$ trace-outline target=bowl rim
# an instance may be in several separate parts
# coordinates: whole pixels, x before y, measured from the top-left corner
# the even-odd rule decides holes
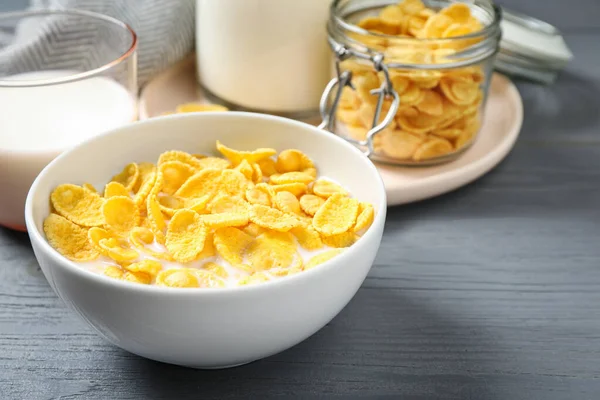
[[[168,115],[130,123],[95,136],[84,141],[65,151],[48,164],[35,179],[28,193],[25,206],[25,221],[30,241],[38,244],[38,250],[51,259],[53,263],[84,279],[115,290],[128,290],[140,293],[148,293],[156,295],[195,296],[217,296],[241,294],[291,285],[303,280],[314,279],[338,265],[342,265],[351,260],[352,254],[364,250],[368,239],[376,235],[376,227],[385,225],[387,209],[386,193],[383,181],[376,167],[371,160],[352,144],[335,134],[306,123],[278,116],[248,112],[230,111],[226,112],[198,112]],[[121,136],[130,129],[141,129],[145,125],[149,125],[164,121],[195,118],[216,117],[221,118],[247,118],[278,122],[310,130],[319,135],[327,135],[339,145],[344,147],[361,159],[374,176],[378,186],[380,201],[371,227],[352,245],[333,258],[310,270],[254,285],[250,285],[220,288],[175,288],[152,285],[145,285],[116,279],[90,271],[63,256],[51,246],[37,227],[33,214],[33,205],[39,185],[48,176],[52,174],[52,167],[83,147],[91,146],[109,136]],[[376,253],[382,240],[378,240]]]

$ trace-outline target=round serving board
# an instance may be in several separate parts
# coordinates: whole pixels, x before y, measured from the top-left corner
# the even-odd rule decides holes
[[[475,143],[456,160],[445,164],[423,167],[399,167],[376,163],[386,187],[388,205],[398,205],[430,198],[454,190],[471,182],[488,172],[508,154],[514,145],[519,134],[523,118],[522,100],[516,88],[509,79],[502,75],[494,73],[486,106],[484,123]],[[155,117],[167,112],[173,112],[179,104],[190,102],[209,103],[203,96],[196,80],[196,71],[194,57],[190,57],[168,69],[147,84],[141,92],[139,113],[140,119]],[[320,121],[309,121],[316,124]]]

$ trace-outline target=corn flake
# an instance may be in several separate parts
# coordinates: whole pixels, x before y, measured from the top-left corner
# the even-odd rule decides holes
[[[104,193],[104,197],[107,198],[118,196],[125,196],[129,197],[130,196],[130,192],[120,183],[115,181],[110,181],[105,187]]]
[[[144,272],[136,272],[126,271],[122,279],[133,283],[146,284],[150,284],[152,280],[151,276],[148,274]]]
[[[128,247],[127,243],[126,243],[115,238],[105,238],[99,240],[98,244],[102,251],[102,253],[109,257],[118,262],[131,262],[139,257],[139,253],[136,251]]]
[[[355,80],[355,84],[357,93],[363,102],[371,104],[376,104],[378,97],[370,92],[373,90],[379,88],[380,84],[379,79],[376,73],[372,72],[357,77]]]
[[[353,232],[345,232],[340,234],[328,236],[322,236],[323,243],[327,246],[335,248],[344,248],[352,246],[356,241],[359,237]]]
[[[263,174],[259,164],[255,163],[251,165],[252,167],[252,171],[253,171],[251,179],[253,183],[261,183],[263,180]]]
[[[165,194],[172,195],[195,173],[195,169],[188,164],[178,161],[168,161],[160,164],[159,168],[163,176],[163,185],[161,189]]]
[[[279,277],[290,276],[302,272],[303,268],[303,262],[302,258],[300,254],[296,253],[292,265],[286,268],[272,268],[267,272],[272,276]]]
[[[346,86],[342,90],[342,95],[341,93],[339,104],[338,106],[340,110],[349,109],[351,110],[360,106],[360,99],[354,90]]]
[[[115,196],[107,199],[103,204],[102,211],[107,226],[110,230],[120,234],[125,234],[138,225],[140,217],[139,212],[134,202],[130,197],[120,196]]]
[[[452,19],[454,23],[461,24],[467,24],[471,16],[471,12],[469,6],[464,3],[454,3],[440,11],[440,14],[446,15]]]
[[[159,157],[157,165],[160,169],[160,165],[168,162],[177,161],[188,165],[195,170],[202,168],[202,166],[199,159],[188,153],[181,151],[173,150],[162,153]]]
[[[372,205],[368,203],[361,202],[359,205],[359,211],[357,219],[355,224],[353,228],[354,232],[358,233],[367,229],[370,227],[374,219],[374,209]]]
[[[231,164],[228,160],[216,157],[206,157],[199,160],[199,165],[200,163],[201,168],[208,168],[212,169],[223,170],[228,168],[232,165]]]
[[[250,245],[247,250],[248,260],[251,266],[258,270],[268,270],[274,268],[285,268],[290,266],[294,260],[296,252],[296,245],[293,236],[287,232],[277,232],[267,231],[255,239]]]
[[[453,147],[451,143],[447,140],[442,138],[434,138],[429,140],[419,147],[414,153],[413,158],[418,161],[425,160],[437,157],[448,153],[452,151]]]
[[[287,173],[272,175],[270,179],[270,183],[276,185],[295,183],[302,183],[307,184],[313,181],[314,177],[308,174],[301,172],[285,172]]]
[[[118,174],[114,176],[111,180],[122,184],[128,191],[132,191],[138,180],[140,174],[138,166],[136,163],[130,163]]]
[[[375,117],[375,107],[367,103],[363,103],[358,110],[359,124],[366,128],[371,128],[373,124]],[[377,123],[378,124],[382,123],[387,114],[389,107],[389,103],[385,103],[382,107],[382,111],[379,116]],[[395,125],[395,121],[392,121],[388,127],[393,128]]]
[[[425,91],[418,86],[415,82],[411,82],[406,90],[400,95],[401,103],[404,106],[412,106],[418,104],[423,101],[425,95]]]
[[[311,167],[304,169],[302,172],[312,177],[314,181],[317,177],[318,172],[316,168],[312,167]]]
[[[88,190],[93,193],[98,194],[97,190],[96,189],[92,184],[88,183],[85,183],[82,185],[84,189]]]
[[[400,95],[402,95],[409,87],[411,82],[409,78],[405,75],[390,71],[390,78],[392,85],[392,86],[396,92]]]
[[[153,190],[155,187],[162,188],[162,182],[163,178],[161,173],[156,173],[156,168],[152,165],[153,169],[147,174],[143,175],[140,180],[141,182],[140,186],[134,197],[134,201],[137,206],[141,208],[145,208],[145,204],[148,196]]]
[[[57,214],[52,213],[44,220],[43,229],[49,244],[61,254],[71,260],[80,262],[95,260],[99,255],[97,249],[92,245],[88,239],[88,231],[84,228]]]
[[[225,283],[221,277],[212,272],[203,270],[196,270],[195,272],[200,284],[200,287],[207,288],[221,288],[225,287]]]
[[[154,241],[154,235],[152,231],[148,228],[142,227],[137,227],[131,230],[129,238],[130,242],[139,250],[145,253],[150,255],[155,258],[164,260],[169,261],[173,261],[173,258],[166,252],[158,252],[151,249],[146,246],[152,245]],[[98,229],[97,227],[92,229]]]
[[[202,112],[223,112],[228,111],[228,108],[224,106],[216,104],[211,104],[195,103],[185,103],[181,104],[176,107],[176,113],[181,113]]]
[[[278,156],[275,165],[276,171],[282,174],[288,172],[294,172],[303,171],[308,168],[314,168],[314,165],[312,161],[306,154],[299,150],[295,149],[289,149],[282,151]]]
[[[202,215],[201,220],[205,225],[212,229],[217,229],[227,227],[236,227],[248,225],[249,217],[247,213],[227,212],[223,213]]]
[[[196,270],[192,268],[174,268],[172,269],[164,270],[159,273],[156,278],[156,284],[160,286],[183,288],[194,288],[201,287],[196,274]]]
[[[341,253],[341,249],[334,249],[326,251],[314,256],[305,264],[304,269],[307,270],[313,268],[318,265],[322,264],[330,260]]]
[[[147,162],[138,163],[139,177],[136,184],[133,189],[133,192],[136,193],[140,190],[141,186],[152,176],[156,173],[156,167],[154,164]]]
[[[268,276],[265,273],[261,272],[256,272],[248,276],[241,278],[237,283],[238,286],[247,286],[267,282],[270,280]]]
[[[227,227],[225,228],[217,229],[214,234],[214,246],[219,255],[226,261],[234,266],[243,263],[243,256],[246,249],[252,242],[254,238],[241,230],[233,227]]]
[[[276,164],[274,160],[270,158],[266,158],[262,160],[261,160],[256,163],[259,167],[261,170],[263,176],[268,177],[272,175],[273,174],[277,173],[276,166]]]
[[[121,268],[122,267],[110,265],[105,268],[103,272],[104,274],[105,275],[114,279],[122,279],[124,275],[125,271]]]
[[[149,229],[144,227],[136,227],[130,231],[130,242],[135,246],[139,248],[143,248],[147,245],[154,243],[154,236],[153,232]],[[100,228],[92,228],[96,229],[100,230]],[[92,240],[91,235],[89,240]],[[99,236],[100,239],[104,237]],[[90,233],[92,230],[90,228]]]
[[[186,207],[187,204],[186,199],[171,195],[161,195],[157,197],[157,199],[161,210],[166,216],[172,217],[178,210]]]
[[[167,229],[165,246],[174,260],[182,263],[186,263],[194,260],[203,249],[204,247],[207,234],[207,228],[199,214],[193,211],[184,209],[176,212],[168,225]]]
[[[330,236],[340,234],[346,232],[352,228],[356,222],[359,204],[357,199],[349,198],[341,194],[334,194],[327,199],[314,216],[313,221],[313,227],[320,233],[326,236]]]
[[[239,165],[244,159],[250,163],[256,163],[262,160],[270,157],[276,154],[276,150],[269,148],[260,148],[253,151],[240,151],[232,149],[228,147],[217,141],[217,149],[224,156],[235,166]]]
[[[104,201],[99,195],[79,186],[71,184],[61,184],[51,193],[51,203],[57,213],[78,225],[86,227],[101,226],[105,223],[101,210]]]
[[[296,217],[283,213],[282,211],[257,204],[251,205],[250,217],[250,221],[264,228],[282,232],[285,232],[299,225],[299,221]]]
[[[319,249],[323,247],[323,243],[319,234],[311,225],[301,225],[290,230],[296,238],[301,247],[305,249],[310,251]]]
[[[227,170],[223,170],[221,176],[219,180],[219,191],[223,191],[231,195],[239,195],[243,193],[252,185],[241,172],[234,170],[229,169]]]
[[[312,189],[313,193],[318,196],[325,198],[327,198],[335,194],[340,194],[347,195],[347,193],[341,186],[336,183],[324,179],[320,179],[314,182]]]
[[[234,169],[238,171],[244,175],[248,180],[253,181],[254,170],[252,166],[248,161],[244,159],[241,163],[237,165]]]
[[[380,13],[379,17],[383,23],[393,26],[396,25],[401,25],[406,17],[401,8],[397,5],[390,5],[383,8]]]
[[[477,132],[479,128],[479,120],[474,120],[469,127],[464,129],[462,133],[456,138],[455,145],[455,149],[460,149],[464,147],[468,144],[472,142],[472,140]]]
[[[258,225],[253,223],[249,223],[246,227],[243,228],[243,231],[249,235],[253,237],[257,237],[258,236],[266,231],[266,229]]]
[[[476,101],[479,94],[479,85],[474,82],[468,82],[444,78],[440,81],[440,87],[446,98],[456,105],[469,105]]]
[[[281,191],[276,193],[273,199],[274,206],[281,211],[290,214],[301,214],[300,204],[296,196],[290,192],[285,191]]]
[[[124,267],[128,271],[136,273],[145,273],[149,275],[153,278],[163,269],[162,265],[159,261],[147,259],[142,261],[130,264]]]
[[[188,179],[175,193],[175,195],[186,198],[198,198],[207,195],[212,196],[220,191],[221,185],[221,177],[222,171],[217,169],[207,168],[200,171]]]
[[[224,267],[213,262],[209,262],[203,265],[203,269],[207,271],[212,273],[221,278],[228,278],[229,274],[225,268]]]
[[[325,202],[324,198],[314,195],[310,194],[306,194],[302,196],[301,195],[299,203],[302,210],[303,211],[310,216],[314,216],[314,215],[318,210]]]
[[[96,227],[92,227],[87,232],[89,243],[100,253],[106,255],[104,249],[100,245],[100,240],[114,238],[113,234],[102,228]]]
[[[260,204],[269,207],[271,206],[271,191],[260,186],[260,184],[252,188],[246,190],[245,195],[247,201],[251,204]]]
[[[211,199],[211,195],[205,195],[198,198],[191,198],[185,200],[185,207],[196,212],[200,214],[204,214],[208,212],[208,206]]]
[[[224,213],[228,212],[248,215],[249,213],[250,204],[240,197],[238,196],[234,196],[224,193],[219,193],[210,203],[210,211],[215,214]]]
[[[272,186],[270,186],[271,190],[275,193],[282,191],[286,191],[291,193],[298,197],[307,192],[308,188],[306,184],[298,182],[293,183],[283,184]],[[258,186],[261,184],[257,185]]]
[[[147,217],[148,223],[158,242],[163,244],[165,241],[165,231],[167,226],[158,201],[156,196],[152,195],[147,197]]]
[[[209,231],[207,234],[203,250],[198,254],[197,259],[203,259],[211,257],[213,257],[216,255],[216,251],[214,245],[214,235],[212,231]]]
[[[430,90],[425,90],[423,99],[415,107],[420,111],[430,115],[438,116],[443,114],[443,103],[442,98],[440,94],[434,91]]]
[[[422,136],[403,131],[404,130],[387,130],[381,133],[382,149],[385,154],[391,157],[401,159],[410,159],[416,150],[425,140]]]

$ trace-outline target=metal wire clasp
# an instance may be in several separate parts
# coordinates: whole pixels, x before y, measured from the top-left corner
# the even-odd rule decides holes
[[[365,147],[364,154],[369,157],[374,151],[374,137],[389,125],[392,121],[397,113],[400,102],[400,97],[393,88],[390,78],[388,69],[384,61],[384,56],[378,53],[368,57],[377,72],[382,72],[384,77],[382,84],[379,88],[371,90],[370,94],[378,96],[373,120],[371,129],[367,132],[366,139],[361,141],[346,137],[344,139],[356,145]],[[340,63],[350,57],[368,58],[363,54],[359,54],[342,45],[336,43],[332,45],[335,56],[335,63],[336,77],[329,82],[323,92],[320,102],[320,111],[322,122],[318,128],[333,132],[335,127],[335,116],[344,86],[347,86],[354,90],[355,89],[351,82],[352,72],[347,70],[341,72]],[[389,96],[393,98],[391,105],[384,119],[378,124],[385,96]],[[329,106],[331,93],[337,88],[330,108]]]

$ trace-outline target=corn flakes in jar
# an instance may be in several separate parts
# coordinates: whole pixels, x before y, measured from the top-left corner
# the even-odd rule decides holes
[[[336,59],[337,84],[328,86],[323,97],[333,99],[328,129],[333,129],[348,140],[363,148],[373,160],[402,165],[429,165],[454,160],[473,144],[480,129],[495,56],[499,48],[501,11],[489,1],[450,1],[402,0],[398,2],[384,1],[336,0],[333,4],[328,28],[330,44]]]

